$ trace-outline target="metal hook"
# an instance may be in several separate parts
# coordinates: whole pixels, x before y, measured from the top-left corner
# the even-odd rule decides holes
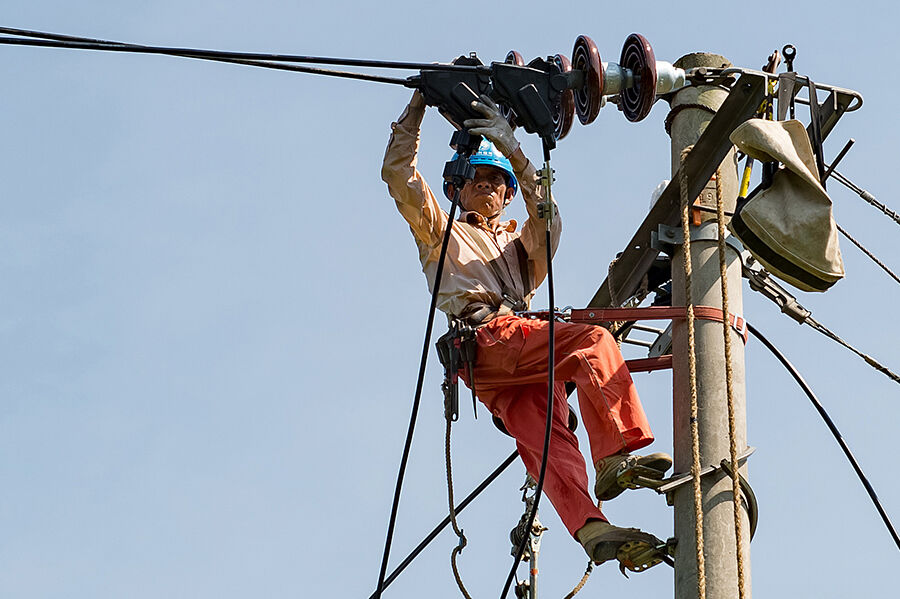
[[[785,61],[786,67],[788,72],[793,72],[793,62],[796,56],[796,48],[792,44],[788,44],[783,47],[782,52]]]

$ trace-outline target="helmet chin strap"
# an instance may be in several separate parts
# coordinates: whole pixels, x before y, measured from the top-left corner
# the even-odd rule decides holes
[[[509,200],[504,200],[503,206],[501,207],[499,211],[488,217],[484,217],[486,218],[486,220],[490,221],[491,219],[499,217],[503,212],[507,206],[511,203],[512,199],[512,198],[507,199]]]

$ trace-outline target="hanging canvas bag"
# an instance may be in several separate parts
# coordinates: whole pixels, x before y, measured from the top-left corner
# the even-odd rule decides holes
[[[813,152],[805,127],[798,120],[780,121],[751,119],[736,128],[729,138],[746,155],[763,162],[777,162],[785,165],[775,172],[770,186],[749,198],[733,217],[729,229],[764,267],[779,278],[805,291],[825,291],[845,275],[830,198],[820,182]]]

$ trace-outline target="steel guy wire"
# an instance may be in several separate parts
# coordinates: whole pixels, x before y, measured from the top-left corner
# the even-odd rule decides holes
[[[786,314],[801,324],[806,324],[859,356],[871,366],[886,375],[895,382],[900,383],[900,376],[871,357],[852,346],[826,327],[812,318],[810,311],[799,304],[794,296],[769,279],[770,275],[764,270],[756,272],[744,266],[745,272],[744,276],[749,278],[751,282],[750,287],[772,301],[781,308],[782,313]]]
[[[844,228],[839,225],[836,225],[839,232],[855,245],[867,256],[881,268],[898,283],[900,283],[900,278],[893,271],[857,240],[847,232]]]
[[[900,383],[900,376],[871,357],[852,346],[826,327],[809,316],[805,322],[814,329],[858,355],[871,366],[891,379],[896,383]]]
[[[832,170],[831,175],[840,183],[858,195],[865,201],[899,224],[900,224],[900,214],[892,210],[878,200],[869,192],[859,187],[842,174],[835,170]]]

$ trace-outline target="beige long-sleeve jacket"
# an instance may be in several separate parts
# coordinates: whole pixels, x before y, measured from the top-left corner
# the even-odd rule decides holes
[[[529,305],[535,290],[546,276],[545,224],[537,215],[537,205],[542,201],[543,191],[534,166],[518,151],[510,158],[529,217],[519,232],[516,221],[501,222],[493,231],[481,215],[473,212],[463,212],[452,229],[437,305],[439,309],[450,315],[467,316],[486,305],[496,309],[502,302],[504,289],[513,291]],[[433,287],[442,240],[448,217],[425,180],[416,168],[420,125],[426,108],[410,105],[392,126],[392,134],[384,157],[382,176],[401,214],[408,224],[417,244],[422,265],[430,291]],[[552,252],[556,252],[561,232],[561,221],[557,214],[552,221],[551,238]],[[527,259],[521,260],[516,240],[520,241]]]

